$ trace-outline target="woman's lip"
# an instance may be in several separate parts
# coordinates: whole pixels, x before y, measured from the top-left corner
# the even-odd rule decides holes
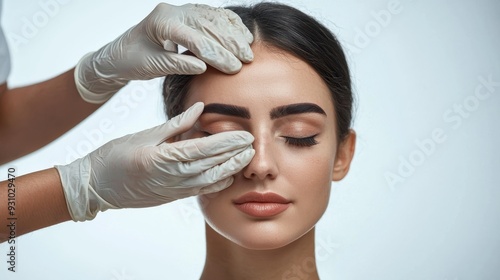
[[[256,217],[270,217],[278,214],[286,210],[290,205],[291,201],[275,193],[270,192],[264,193],[250,192],[245,194],[233,201],[235,207],[244,213]]]
[[[240,204],[235,204],[235,207],[244,213],[254,217],[262,218],[274,216],[283,212],[290,206],[290,203],[273,203],[251,202],[248,202]]]
[[[255,203],[271,203],[286,204],[291,202],[291,201],[275,193],[269,192],[265,193],[251,192],[250,192],[245,194],[234,200],[233,201],[234,204],[240,204],[252,202]]]

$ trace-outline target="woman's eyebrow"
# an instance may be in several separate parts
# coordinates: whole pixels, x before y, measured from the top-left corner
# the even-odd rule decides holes
[[[209,113],[214,113],[231,116],[239,117],[247,119],[250,119],[250,112],[248,108],[239,106],[219,103],[211,103],[206,105],[205,105],[204,109],[202,113],[202,114]]]
[[[272,109],[270,113],[270,117],[271,119],[275,119],[294,114],[311,113],[317,113],[322,114],[326,116],[326,114],[324,110],[319,106],[313,103],[297,103],[295,104],[291,104],[278,107]]]

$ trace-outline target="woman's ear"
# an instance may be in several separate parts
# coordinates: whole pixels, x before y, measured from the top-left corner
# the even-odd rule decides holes
[[[354,156],[356,139],[356,134],[354,130],[350,129],[347,136],[345,137],[343,141],[339,144],[334,163],[333,171],[332,175],[333,181],[339,181],[343,179],[347,174],[349,170],[351,162]]]

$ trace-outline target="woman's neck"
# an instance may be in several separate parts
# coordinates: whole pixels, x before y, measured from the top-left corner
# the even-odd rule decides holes
[[[225,279],[242,279],[246,280],[269,279],[311,279],[309,280],[319,279],[316,266],[314,247],[314,228],[300,238],[284,247],[271,250],[255,250],[247,249],[236,244],[217,233],[211,227],[206,224],[207,255],[205,265],[200,280]]]

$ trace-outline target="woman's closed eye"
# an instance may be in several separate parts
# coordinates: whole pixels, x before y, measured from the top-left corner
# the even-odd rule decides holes
[[[286,136],[281,136],[285,139],[285,143],[286,143],[293,146],[302,147],[310,147],[314,145],[318,144],[317,140],[315,139],[318,134],[313,135],[308,137],[299,138]]]
[[[213,134],[206,131],[200,130],[200,134],[201,133],[205,136],[209,136],[213,135]]]

